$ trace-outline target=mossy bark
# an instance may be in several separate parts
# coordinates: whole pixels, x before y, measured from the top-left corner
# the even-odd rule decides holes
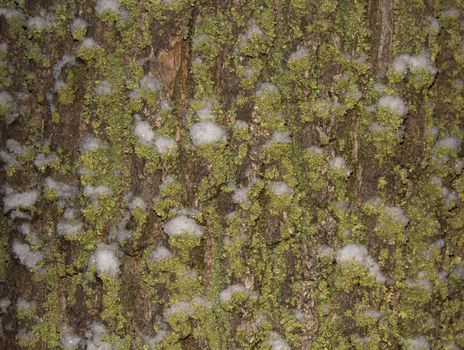
[[[36,205],[4,210],[0,251],[1,349],[82,349],[107,342],[115,349],[454,349],[464,348],[464,154],[461,141],[464,135],[464,2],[460,0],[338,0],[197,0],[1,1],[0,97],[3,199],[15,192],[40,191]],[[215,142],[193,146],[189,127],[202,117],[222,127],[227,136]],[[113,244],[120,265],[118,274],[100,273],[91,260],[100,243]],[[194,219],[203,234],[168,235],[163,227],[178,214]],[[166,152],[133,133],[137,118],[148,123],[156,135],[176,144]],[[347,263],[336,253],[351,243],[366,246],[369,257],[357,257]],[[13,245],[20,241],[42,256],[38,267],[24,266],[29,257],[14,252]],[[408,109],[404,116],[395,105],[378,105],[383,96],[397,96]],[[58,223],[83,224],[78,231],[63,235]],[[410,55],[404,71],[394,67],[393,60],[401,55]],[[45,184],[50,178],[69,186],[63,191]],[[14,139],[27,148],[18,153],[7,147]],[[105,185],[106,195],[88,195],[98,185]],[[16,306],[19,298],[33,303],[29,310]],[[101,338],[95,336],[95,321],[105,326]],[[93,148],[84,142],[90,134],[97,142]],[[69,342],[74,334],[76,347]]]

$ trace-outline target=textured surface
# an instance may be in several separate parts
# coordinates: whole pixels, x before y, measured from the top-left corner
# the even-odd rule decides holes
[[[454,349],[464,348],[464,164],[462,144],[464,133],[464,1],[328,0],[194,0],[2,1],[0,8],[0,148],[3,210],[0,258],[0,349]]]

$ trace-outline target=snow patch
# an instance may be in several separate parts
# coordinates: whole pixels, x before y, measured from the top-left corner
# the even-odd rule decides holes
[[[246,32],[239,35],[239,48],[246,46],[250,39],[255,38],[260,38],[264,36],[264,34],[261,28],[253,21],[251,21]]]
[[[402,209],[398,207],[394,206],[387,206],[386,205],[385,210],[394,220],[398,222],[404,227],[408,226],[409,220],[404,214]]]
[[[179,215],[167,222],[164,226],[164,230],[167,235],[172,236],[176,236],[186,234],[192,234],[195,236],[201,237],[203,234],[203,228],[195,222],[196,221],[184,215]]]
[[[407,114],[408,108],[406,104],[403,99],[399,96],[395,95],[396,96],[385,95],[380,98],[378,102],[378,106],[386,109],[400,116],[403,116]]]
[[[247,205],[251,203],[250,202],[248,196],[249,191],[252,186],[256,181],[255,179],[252,179],[247,186],[242,186],[238,187],[234,186],[234,192],[232,196],[232,200],[236,203]]]
[[[6,213],[12,209],[23,208],[28,208],[33,206],[39,198],[40,192],[36,190],[31,190],[24,192],[16,192],[12,191],[12,192],[6,194],[4,198],[4,212]]]
[[[267,94],[278,93],[279,91],[277,87],[272,83],[260,83],[257,89],[256,94],[257,97],[261,97]]]
[[[95,6],[95,11],[97,15],[101,15],[106,12],[109,12],[119,14],[120,12],[120,6],[119,1],[113,0],[98,0]]]
[[[87,134],[81,139],[80,144],[80,148],[81,152],[90,151],[94,151],[98,149],[102,146],[102,142],[96,137],[90,134]]]
[[[195,123],[190,127],[190,135],[193,146],[197,146],[222,141],[227,142],[227,135],[224,127],[220,125],[210,122],[203,121]]]
[[[426,338],[424,336],[420,336],[412,339],[408,339],[407,342],[408,345],[407,350],[426,350],[430,349],[430,345]]]
[[[270,181],[269,184],[269,188],[272,193],[277,196],[289,196],[293,195],[294,192],[292,188],[288,186],[288,184],[282,181]]]
[[[11,304],[11,302],[9,298],[7,297],[5,297],[0,299],[0,309],[1,313],[6,313],[7,310]]]
[[[92,38],[85,38],[81,43],[80,48],[94,48],[98,46],[94,39]]]
[[[53,16],[49,14],[44,17],[39,16],[29,17],[26,25],[29,30],[34,29],[40,30],[47,29],[51,28],[53,26],[54,18]]]
[[[112,92],[112,87],[109,81],[105,80],[99,82],[97,82],[99,83],[95,86],[94,91],[97,95],[107,96],[111,94]]]
[[[266,148],[273,144],[278,143],[289,143],[290,141],[290,132],[288,131],[274,131],[272,136],[271,140],[267,141],[264,146]]]
[[[67,54],[64,54],[60,60],[56,62],[54,66],[53,67],[52,75],[55,81],[59,80],[59,76],[62,70],[65,66],[71,66],[75,65],[76,61],[75,57],[71,55]]]
[[[100,275],[105,275],[114,276],[119,273],[119,269],[120,263],[117,256],[117,249],[114,245],[110,245],[102,243],[99,243],[94,253],[90,256],[89,260],[89,264],[96,266],[97,273]]]
[[[28,268],[36,271],[40,270],[39,263],[42,259],[44,257],[44,253],[41,251],[33,251],[28,244],[22,243],[16,240],[12,244],[12,250],[16,257],[20,262],[20,263]]]
[[[257,293],[249,289],[245,288],[245,286],[241,284],[234,284],[229,286],[222,290],[219,294],[219,299],[221,303],[225,303],[231,301],[234,294],[239,293],[246,294],[248,297],[255,298],[257,297]]]
[[[173,257],[172,253],[165,247],[161,245],[160,245],[149,254],[148,260],[151,262],[159,262],[165,259]]]
[[[283,338],[278,333],[274,332],[270,332],[269,339],[269,343],[271,347],[271,350],[291,350],[291,348],[287,341]]]
[[[352,172],[350,167],[346,164],[346,162],[344,158],[340,156],[338,156],[331,159],[328,164],[330,168],[334,171],[338,173],[342,173],[347,176],[349,176]]]
[[[65,236],[70,235],[74,235],[83,232],[84,226],[83,222],[76,220],[75,215],[74,209],[70,208],[67,208],[64,213],[63,218],[57,224],[56,230],[59,235],[63,235]]]
[[[55,152],[53,152],[46,154],[42,153],[38,153],[35,158],[33,163],[35,167],[39,170],[43,169],[47,166],[52,163],[56,160],[58,156]]]
[[[140,88],[154,92],[161,90],[162,86],[162,84],[160,80],[149,76],[147,75],[146,75],[141,79],[140,84]]]
[[[73,186],[60,182],[56,181],[50,177],[47,177],[44,182],[44,187],[46,190],[53,191],[59,199],[70,199],[74,197],[76,193],[77,189]]]
[[[60,339],[60,343],[63,349],[68,350],[74,350],[78,348],[81,341],[81,338],[75,334],[73,330],[68,326],[65,326],[62,332],[62,335]]]
[[[71,26],[71,31],[73,32],[77,30],[84,30],[88,27],[88,23],[84,20],[80,18],[75,18],[72,23]]]
[[[135,136],[138,137],[139,140],[142,144],[147,145],[151,145],[152,142],[154,138],[154,133],[149,123],[145,121],[141,120],[141,118],[137,115],[135,116],[136,120],[134,132]]]
[[[113,191],[106,186],[102,185],[92,186],[94,185],[86,185],[84,186],[84,190],[83,192],[84,196],[88,197],[94,200],[95,200],[101,197],[109,196],[113,194]]]
[[[155,139],[154,145],[157,151],[162,155],[176,148],[177,144],[175,140],[171,138],[163,136],[157,136]]]
[[[426,51],[424,51],[417,55],[402,54],[395,58],[392,64],[393,70],[398,73],[403,75],[409,72],[414,72],[418,71],[423,70],[432,75],[436,75],[437,71],[431,60],[430,53]]]
[[[113,346],[108,342],[102,341],[102,336],[106,331],[105,327],[100,323],[94,322],[91,326],[89,330],[87,330],[85,334],[86,339],[86,345],[85,350],[112,350]]]
[[[377,282],[382,283],[386,282],[386,278],[380,270],[379,266],[369,254],[365,246],[360,244],[349,244],[344,247],[336,251],[336,259],[337,263],[343,265],[347,263],[353,263],[361,265],[368,269],[370,275],[375,278]]]
[[[456,151],[460,146],[462,142],[462,140],[455,136],[447,136],[443,138],[436,142],[435,147],[437,149],[445,149],[451,151]]]
[[[296,51],[291,54],[289,58],[289,62],[297,60],[308,57],[309,55],[309,51],[307,47],[301,46]]]

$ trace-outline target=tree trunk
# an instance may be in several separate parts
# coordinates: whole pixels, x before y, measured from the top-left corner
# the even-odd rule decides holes
[[[463,1],[325,0],[186,0],[2,1],[0,13],[0,93],[3,218],[1,225],[0,301],[2,349],[455,349],[464,348],[464,154],[461,142],[464,134],[464,5]]]

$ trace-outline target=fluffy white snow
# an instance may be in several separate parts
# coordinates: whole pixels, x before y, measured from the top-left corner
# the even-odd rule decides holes
[[[257,296],[256,292],[246,288],[244,285],[240,284],[234,284],[229,286],[222,290],[219,294],[219,299],[221,303],[225,303],[231,301],[232,298],[235,293],[243,293],[247,295],[249,297],[256,298]]]
[[[452,274],[455,278],[459,278],[459,279],[464,277],[464,263],[461,263],[453,269]]]
[[[188,316],[192,315],[193,311],[189,302],[181,301],[172,305],[163,312],[163,315],[165,319],[174,314],[178,313],[182,313]]]
[[[101,147],[102,143],[99,139],[94,136],[90,134],[87,134],[81,139],[80,144],[80,148],[81,152],[90,151],[94,151]]]
[[[292,188],[288,186],[289,185],[284,182],[280,181],[270,181],[269,184],[269,188],[272,193],[277,196],[285,196],[283,195],[289,196],[293,195],[294,192]]]
[[[443,138],[436,142],[435,147],[437,149],[446,149],[452,151],[453,151],[457,150],[460,146],[462,142],[462,140],[455,136],[447,136]]]
[[[256,92],[256,96],[260,97],[267,94],[280,92],[279,91],[278,88],[272,83],[260,83],[258,87]]]
[[[24,16],[23,12],[17,9],[5,8],[0,8],[0,15],[3,15],[6,19],[10,19],[14,17],[24,17]]]
[[[324,154],[324,150],[322,148],[313,145],[307,148],[308,153],[312,154],[310,155],[320,156]]]
[[[349,166],[346,163],[345,159],[340,156],[338,156],[331,159],[328,164],[331,169],[336,172],[346,174],[344,175],[348,176],[351,174],[351,170]]]
[[[60,339],[60,343],[63,349],[66,350],[74,350],[78,348],[80,341],[81,343],[81,338],[75,334],[73,330],[68,326],[65,326],[62,332],[62,335]]]
[[[89,264],[96,266],[97,273],[100,275],[108,275],[113,276],[119,274],[119,268],[120,264],[119,260],[117,256],[117,250],[115,246],[106,244],[100,243],[95,251],[89,258]]]
[[[407,344],[408,344],[407,350],[426,350],[430,349],[430,345],[426,338],[424,336],[420,336],[415,338],[407,340]]]
[[[40,269],[39,264],[44,255],[44,253],[40,251],[33,251],[28,244],[22,243],[15,240],[12,246],[12,250],[16,257],[20,262],[23,265],[30,269],[38,271]]]
[[[39,16],[29,17],[26,24],[28,29],[36,29],[40,30],[52,28],[54,20],[53,16],[49,15],[48,15],[44,17]]]
[[[257,38],[262,37],[265,35],[264,34],[260,27],[253,21],[251,21],[248,28],[246,32],[239,35],[239,47],[241,47],[245,46],[252,37],[256,37]]]
[[[113,350],[113,346],[108,342],[102,341],[102,336],[106,331],[104,326],[100,323],[94,322],[91,326],[89,330],[87,330],[85,334],[86,340],[86,345],[85,350]]]
[[[406,227],[408,225],[409,221],[410,220],[406,217],[401,208],[394,206],[386,206],[385,209],[386,212],[396,221],[402,224],[403,227]]]
[[[274,332],[270,332],[269,339],[269,343],[271,347],[271,350],[291,350],[291,348],[287,341],[281,337],[278,333]]]
[[[96,86],[95,85],[94,92],[98,95],[107,96],[111,94],[112,92],[112,87],[109,81],[105,80],[101,81],[100,80]]]
[[[334,255],[334,250],[330,247],[326,245],[323,245],[319,247],[318,252],[321,256],[329,257]]]
[[[162,329],[157,332],[154,337],[151,337],[147,336],[143,338],[145,343],[150,346],[151,349],[155,349],[156,345],[164,339],[169,333],[167,330]]]
[[[309,53],[309,51],[307,47],[301,46],[296,51],[291,54],[289,58],[289,62],[301,59],[302,58],[308,57]]]
[[[202,104],[202,108],[199,110],[198,110],[196,114],[199,120],[205,121],[208,120],[213,120],[216,118],[215,117],[212,110],[213,109],[211,101],[203,101]]]
[[[289,143],[290,141],[290,132],[288,131],[274,131],[272,136],[271,140],[267,141],[264,146],[266,148],[273,144],[278,143]]]
[[[0,309],[1,313],[6,313],[7,310],[11,304],[11,302],[9,298],[7,297],[5,297],[0,299]]]
[[[35,307],[35,302],[32,302],[28,301],[21,297],[20,296],[17,300],[16,307],[18,311],[25,311]]]
[[[250,189],[256,181],[255,179],[251,179],[248,185],[238,187],[234,186],[234,191],[232,196],[232,200],[236,203],[242,204],[246,205],[250,203],[249,201],[248,194]]]
[[[146,204],[144,200],[140,197],[136,196],[131,197],[131,198],[129,201],[128,206],[130,211],[132,212],[136,209],[138,208],[144,210],[146,209]]]
[[[135,123],[134,133],[141,143],[145,145],[150,145],[153,141],[155,135],[152,129],[152,128],[148,122],[141,120],[141,119],[137,114],[135,117],[136,120]]]
[[[97,15],[100,15],[106,12],[110,12],[114,13],[119,14],[120,10],[120,6],[119,1],[115,0],[98,0],[95,6],[95,11]]]
[[[378,319],[383,315],[382,313],[376,310],[368,309],[363,312],[364,315],[371,318]]]
[[[58,156],[55,152],[53,152],[46,154],[42,153],[38,153],[35,158],[34,162],[33,162],[35,167],[39,170],[43,169],[43,168],[52,163],[56,160]]]
[[[80,18],[75,18],[72,23],[71,26],[71,31],[82,30],[86,29],[88,25],[88,23],[84,20]]]
[[[127,240],[131,238],[133,234],[132,230],[128,229],[127,230],[127,225],[130,219],[130,212],[126,211],[123,216],[123,217],[115,229],[112,230],[112,234],[118,239],[119,243],[122,243]]]
[[[240,120],[236,120],[235,125],[234,123],[234,128],[241,129],[246,129],[250,126],[249,125],[246,121]]]
[[[59,79],[59,76],[62,70],[66,65],[71,66],[75,64],[76,60],[74,56],[68,54],[64,54],[62,58],[58,61],[57,61],[53,67],[53,69],[52,74],[54,79],[57,80]]]
[[[147,75],[146,75],[141,79],[140,84],[140,88],[154,92],[158,91],[162,88],[162,84],[160,80],[149,76]]]
[[[195,222],[196,221],[184,215],[179,215],[168,221],[164,226],[164,230],[167,235],[172,236],[176,236],[186,234],[192,234],[199,237],[203,235],[203,228]]]
[[[406,104],[403,99],[399,96],[395,95],[396,96],[385,95],[380,98],[378,102],[378,106],[387,109],[396,114],[400,116],[403,116],[407,114],[408,108]]]
[[[249,188],[247,186],[243,186],[234,189],[234,192],[232,196],[232,200],[236,203],[245,204],[249,204],[249,200],[248,195]]]
[[[154,145],[157,151],[162,155],[175,148],[176,148],[177,144],[175,140],[171,138],[163,136],[157,136],[155,139]]]
[[[18,232],[19,232],[32,244],[37,244],[39,241],[37,233],[33,231],[31,225],[28,223],[23,223],[17,227]]]
[[[6,146],[9,151],[16,156],[21,156],[25,154],[26,153],[28,148],[20,143],[16,140],[12,139],[8,139],[6,142]]]
[[[386,282],[386,278],[380,270],[379,266],[369,254],[365,246],[360,244],[349,244],[344,247],[336,251],[336,262],[342,265],[348,263],[353,263],[361,265],[368,269],[370,275],[375,278],[377,282],[382,283]]]
[[[450,7],[450,8],[445,9],[441,11],[441,16],[444,17],[449,17],[456,18],[456,19],[460,17],[461,13],[461,12],[458,8],[454,7]]]
[[[227,302],[231,300],[234,293],[246,293],[246,288],[241,284],[235,284],[227,287],[223,290],[220,292],[219,297],[220,302],[223,303]]]
[[[83,48],[94,48],[98,46],[94,39],[92,38],[84,38],[86,39],[82,40],[80,47]]]
[[[92,186],[94,185],[86,185],[85,184],[83,193],[84,195],[85,196],[95,200],[95,199],[106,196],[109,196],[113,194],[113,191],[106,186],[102,185]]]
[[[394,70],[398,73],[405,74],[409,71],[414,72],[420,70],[424,70],[430,74],[434,76],[437,72],[437,70],[432,63],[430,55],[427,51],[423,51],[423,52],[417,55],[413,55],[405,54],[400,55],[393,61],[392,66]]]
[[[198,122],[191,125],[190,130],[190,137],[193,145],[196,146],[213,143],[220,141],[227,141],[227,135],[224,127],[220,125],[216,124],[212,122]]]
[[[165,247],[161,245],[154,250],[150,253],[148,260],[151,262],[159,262],[165,259],[169,258],[173,256],[171,252]]]
[[[34,190],[23,192],[14,192],[6,193],[4,197],[4,212],[6,213],[12,209],[19,208],[26,208],[31,207],[35,204],[39,197],[40,193],[41,192]]]
[[[61,235],[72,235],[77,234],[83,232],[83,223],[80,221],[71,222],[67,221],[60,221],[57,223],[57,227],[56,229],[58,234]]]
[[[413,288],[420,288],[425,290],[429,292],[431,292],[433,288],[433,286],[432,282],[428,279],[427,278],[427,271],[423,270],[417,274],[417,278],[414,280],[408,278],[405,280],[405,284],[410,287]]]
[[[0,157],[4,163],[8,166],[17,166],[20,164],[17,158],[18,158],[24,155],[27,151],[27,147],[22,145],[22,144],[17,141],[13,139],[8,139],[6,142],[6,150],[0,150]]]
[[[56,181],[50,177],[47,177],[44,182],[44,187],[46,190],[50,190],[54,192],[58,198],[63,199],[67,199],[72,198],[75,196],[77,189],[74,187],[64,183]]]

